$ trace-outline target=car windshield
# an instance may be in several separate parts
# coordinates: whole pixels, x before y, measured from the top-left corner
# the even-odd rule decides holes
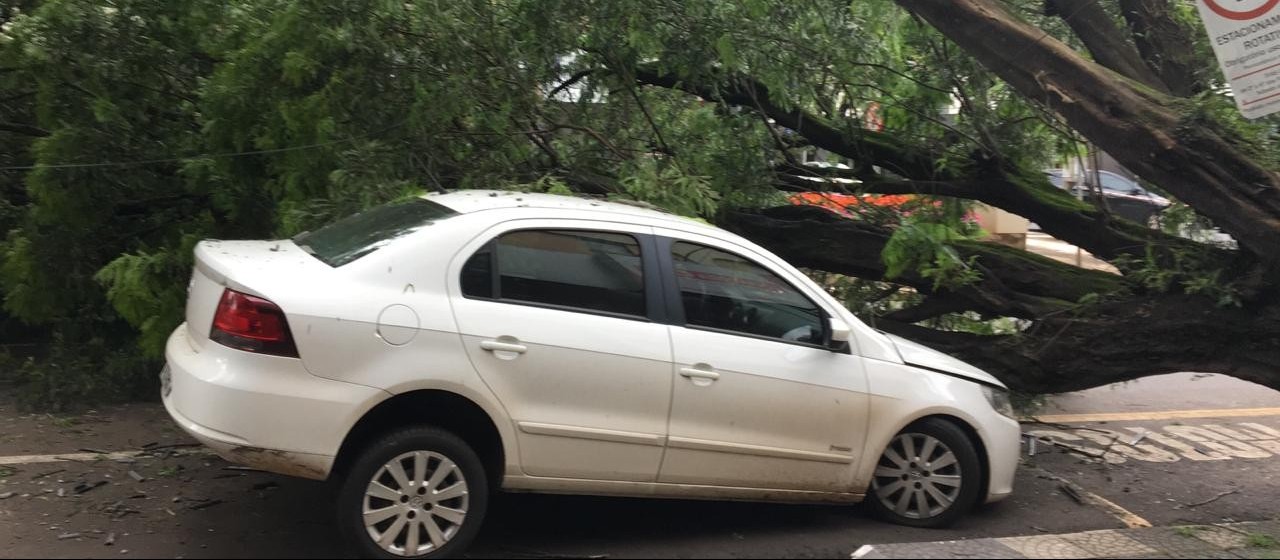
[[[426,199],[414,198],[382,205],[337,221],[312,232],[305,232],[294,237],[293,241],[305,251],[330,266],[339,267],[372,253],[395,240],[431,225],[437,221],[457,215],[456,211]]]

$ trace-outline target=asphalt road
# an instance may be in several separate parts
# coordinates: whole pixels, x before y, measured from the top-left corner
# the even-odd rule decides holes
[[[1043,438],[1020,472],[1015,496],[1004,503],[980,509],[950,530],[911,530],[872,521],[858,508],[517,495],[500,496],[471,555],[475,557],[737,557],[844,558],[864,544],[1056,533],[1123,527],[1139,522],[1160,525],[1273,519],[1280,513],[1280,393],[1220,376],[1180,374],[1054,398],[1041,413],[1045,423],[1025,426]],[[231,470],[220,460],[182,448],[166,449],[127,462],[94,460],[96,452],[128,451],[187,442],[156,405],[132,405],[69,418],[18,414],[10,403],[0,400],[0,498],[0,530],[0,557],[183,557],[187,558],[330,557],[341,553],[331,523],[328,486],[266,474]],[[80,461],[32,462],[12,458],[73,452]],[[1071,482],[1087,503],[1083,505],[1063,490],[1064,481]],[[1116,507],[1101,507],[1095,496]]]

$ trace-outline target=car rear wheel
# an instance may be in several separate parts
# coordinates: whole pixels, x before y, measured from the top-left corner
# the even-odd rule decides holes
[[[480,459],[464,441],[449,432],[429,427],[418,427],[395,432],[372,443],[348,470],[339,490],[338,509],[340,527],[355,552],[364,558],[444,558],[461,554],[474,538],[485,516],[489,494],[487,479]]]
[[[907,427],[892,440],[878,461],[867,500],[873,512],[883,519],[895,523],[915,527],[931,528],[948,526],[973,508],[979,498],[983,473],[976,449],[966,434],[952,423],[941,419],[929,418]]]

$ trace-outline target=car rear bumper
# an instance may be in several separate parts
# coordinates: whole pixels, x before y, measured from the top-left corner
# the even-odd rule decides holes
[[[365,386],[320,378],[309,374],[298,359],[253,354],[210,343],[198,350],[189,342],[189,330],[183,324],[171,335],[166,348],[167,365],[162,397],[168,413],[186,432],[227,460],[267,471],[313,479],[327,479],[343,440],[350,429],[365,411],[386,396],[385,392]]]

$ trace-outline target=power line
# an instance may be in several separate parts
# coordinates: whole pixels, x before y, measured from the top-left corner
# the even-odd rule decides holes
[[[38,164],[26,166],[14,166],[0,167],[0,171],[27,171],[43,169],[74,169],[134,166],[184,162],[203,159],[230,158],[309,150],[332,146],[364,139],[371,139],[386,132],[404,125],[408,121],[403,121],[363,137],[354,137],[320,143],[280,148],[235,152],[207,154],[200,154],[191,156],[117,162],[42,164]]]

